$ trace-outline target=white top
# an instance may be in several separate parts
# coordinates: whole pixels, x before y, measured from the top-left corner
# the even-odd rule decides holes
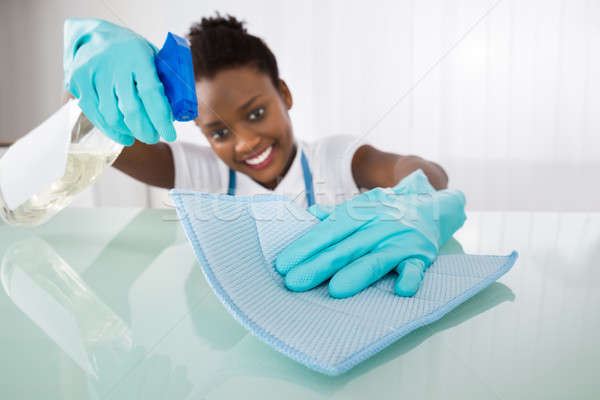
[[[267,189],[242,173],[236,172],[236,195],[279,194],[286,195],[302,207],[307,208],[304,181],[301,162],[301,149],[305,152],[312,175],[316,204],[333,205],[341,203],[361,192],[352,177],[351,163],[355,150],[365,143],[350,135],[337,135],[326,137],[313,142],[306,142],[296,139],[298,148],[290,169],[274,190]],[[187,142],[177,141],[169,144],[173,154],[175,173],[174,188],[212,193],[227,193],[229,178],[229,167],[217,157],[210,147]]]

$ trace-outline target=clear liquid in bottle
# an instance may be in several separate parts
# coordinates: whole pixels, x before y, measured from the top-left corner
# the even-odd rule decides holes
[[[65,173],[61,178],[53,182],[45,189],[31,197],[14,210],[9,209],[0,190],[0,215],[8,224],[22,226],[36,226],[45,222],[71,203],[74,197],[95,181],[116,159],[122,150],[123,146],[111,140],[91,124],[81,112],[73,128],[71,135],[71,142],[68,153]]]

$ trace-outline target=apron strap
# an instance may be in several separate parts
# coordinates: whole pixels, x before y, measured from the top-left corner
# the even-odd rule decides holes
[[[235,195],[236,187],[236,171],[230,168],[229,171],[229,179],[227,195]]]
[[[301,156],[303,174],[305,186],[305,190],[308,207],[310,207],[315,204],[315,199],[313,183],[312,176],[309,166],[308,161],[305,155],[304,151],[302,151]]]

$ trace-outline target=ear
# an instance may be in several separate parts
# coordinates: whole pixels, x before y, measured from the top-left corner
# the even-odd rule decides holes
[[[290,91],[287,85],[284,80],[280,79],[279,91],[281,96],[285,103],[288,110],[292,108],[293,102],[292,96]]]

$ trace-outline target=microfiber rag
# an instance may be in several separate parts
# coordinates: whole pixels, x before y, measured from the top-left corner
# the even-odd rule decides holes
[[[495,281],[511,268],[517,257],[516,251],[507,256],[467,255],[463,254],[440,255],[427,271],[420,289],[413,297],[400,297],[394,293],[395,273],[390,274],[356,295],[345,299],[335,299],[329,295],[327,285],[323,284],[306,292],[292,292],[285,287],[283,277],[274,269],[274,260],[281,250],[320,221],[283,195],[264,195],[251,197],[210,194],[180,190],[170,190],[170,196],[174,202],[186,234],[208,282],[220,300],[239,323],[260,339],[278,351],[312,369],[330,375],[338,375],[352,368],[415,329],[435,321]]]

